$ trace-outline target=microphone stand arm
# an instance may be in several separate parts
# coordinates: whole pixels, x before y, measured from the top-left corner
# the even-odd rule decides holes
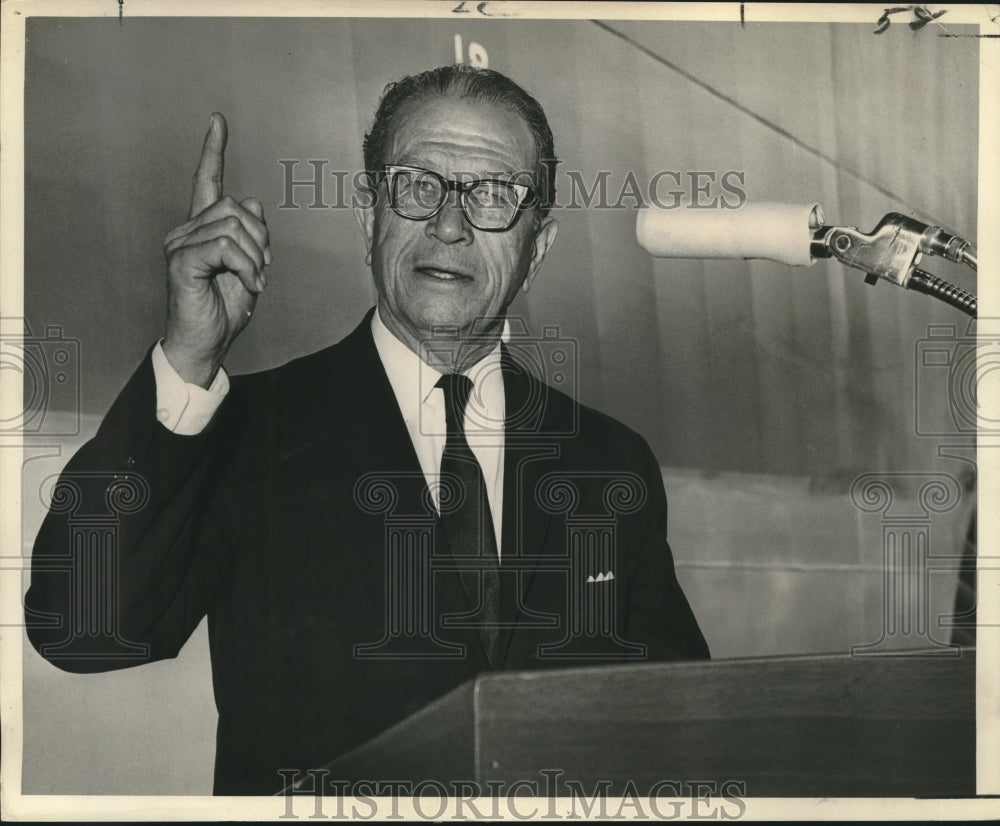
[[[881,277],[899,286],[931,295],[975,317],[977,313],[977,297],[916,267],[924,254],[941,257],[977,269],[976,249],[972,244],[937,227],[924,224],[898,213],[888,213],[870,234],[865,234],[853,227],[821,227],[814,230],[810,252],[814,258],[835,258],[846,265],[864,271],[866,284],[874,285]]]

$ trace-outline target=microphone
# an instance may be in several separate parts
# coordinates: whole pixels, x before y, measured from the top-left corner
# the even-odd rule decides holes
[[[888,213],[870,234],[863,233],[852,227],[824,226],[823,210],[819,204],[794,204],[760,201],[734,210],[716,209],[646,207],[639,210],[636,223],[637,242],[653,257],[711,259],[765,259],[788,265],[811,266],[817,258],[834,258],[845,265],[866,272],[865,282],[872,286],[880,279],[933,296],[976,318],[977,297],[916,267],[923,254],[943,257],[977,270],[977,254],[974,245],[936,226],[929,226],[899,213]]]
[[[700,209],[691,207],[672,209],[651,206],[639,210],[636,225],[637,242],[653,257],[719,259],[766,259],[789,265],[810,266],[815,260],[811,247],[815,230],[823,226],[824,217],[820,204],[792,204],[773,202],[746,203],[739,209]]]

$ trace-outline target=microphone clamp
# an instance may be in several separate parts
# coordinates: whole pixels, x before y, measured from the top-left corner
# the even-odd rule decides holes
[[[934,295],[975,317],[977,309],[976,297],[916,268],[924,254],[941,257],[977,269],[976,250],[970,242],[953,235],[938,227],[927,225],[899,213],[888,213],[870,233],[866,234],[853,227],[822,227],[814,231],[810,252],[814,258],[834,258],[846,265],[866,273],[865,282],[873,286],[881,277],[899,286]]]

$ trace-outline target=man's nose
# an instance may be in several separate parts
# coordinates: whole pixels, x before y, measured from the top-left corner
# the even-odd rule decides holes
[[[427,222],[427,234],[447,244],[461,242],[468,243],[473,240],[473,229],[466,218],[460,202],[461,196],[458,191],[451,191],[438,213]]]

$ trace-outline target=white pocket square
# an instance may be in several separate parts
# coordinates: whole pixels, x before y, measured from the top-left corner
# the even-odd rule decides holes
[[[593,575],[588,576],[587,583],[598,583],[613,580],[615,575],[610,570],[605,573],[599,573],[596,577]]]

